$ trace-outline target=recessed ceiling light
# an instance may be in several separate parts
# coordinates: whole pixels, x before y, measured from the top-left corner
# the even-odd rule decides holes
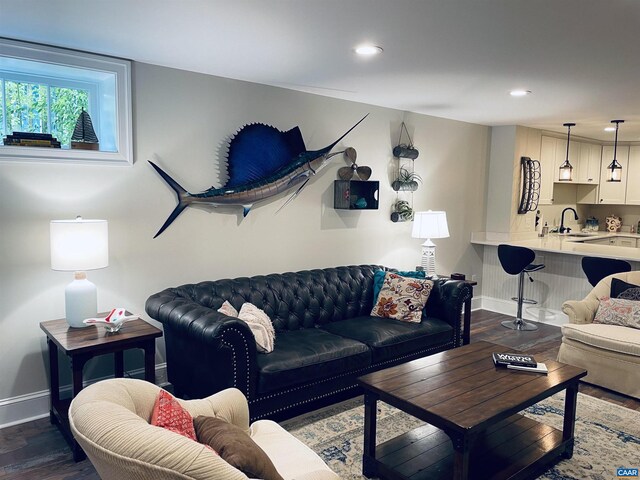
[[[356,46],[355,51],[358,55],[371,56],[379,54],[383,52],[383,49],[379,46],[367,44]]]
[[[532,93],[530,92],[532,91],[520,89],[518,89],[510,91],[510,95],[515,97],[519,97],[526,96]]]
[[[605,126],[604,131],[611,132],[616,130],[616,128],[614,127],[606,127]]]

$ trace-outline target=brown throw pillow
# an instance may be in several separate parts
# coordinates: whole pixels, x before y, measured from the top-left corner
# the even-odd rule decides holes
[[[250,478],[258,478],[266,480],[284,480],[267,455],[244,431],[235,425],[214,417],[199,416],[193,421],[198,441],[211,447],[228,463],[242,472]]]

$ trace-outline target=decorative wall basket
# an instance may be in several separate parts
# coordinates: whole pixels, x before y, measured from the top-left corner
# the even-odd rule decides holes
[[[540,192],[541,173],[539,161],[530,159],[529,157],[521,157],[522,179],[522,194],[517,214],[524,214],[530,211],[537,210]]]

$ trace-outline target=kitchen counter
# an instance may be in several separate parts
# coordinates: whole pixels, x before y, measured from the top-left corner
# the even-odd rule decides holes
[[[640,261],[640,248],[633,247],[588,243],[590,241],[622,237],[640,239],[640,235],[620,232],[616,233],[598,232],[593,234],[576,236],[551,233],[544,237],[537,237],[529,239],[509,240],[498,240],[488,239],[486,235],[482,234],[475,235],[471,242],[471,244],[496,246],[500,244],[505,244],[529,248],[535,251],[584,256],[595,256],[628,260],[633,261]]]

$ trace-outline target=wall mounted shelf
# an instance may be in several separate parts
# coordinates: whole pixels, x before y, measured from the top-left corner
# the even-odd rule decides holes
[[[334,209],[363,210],[374,210],[379,208],[379,181],[343,180],[334,180]]]

